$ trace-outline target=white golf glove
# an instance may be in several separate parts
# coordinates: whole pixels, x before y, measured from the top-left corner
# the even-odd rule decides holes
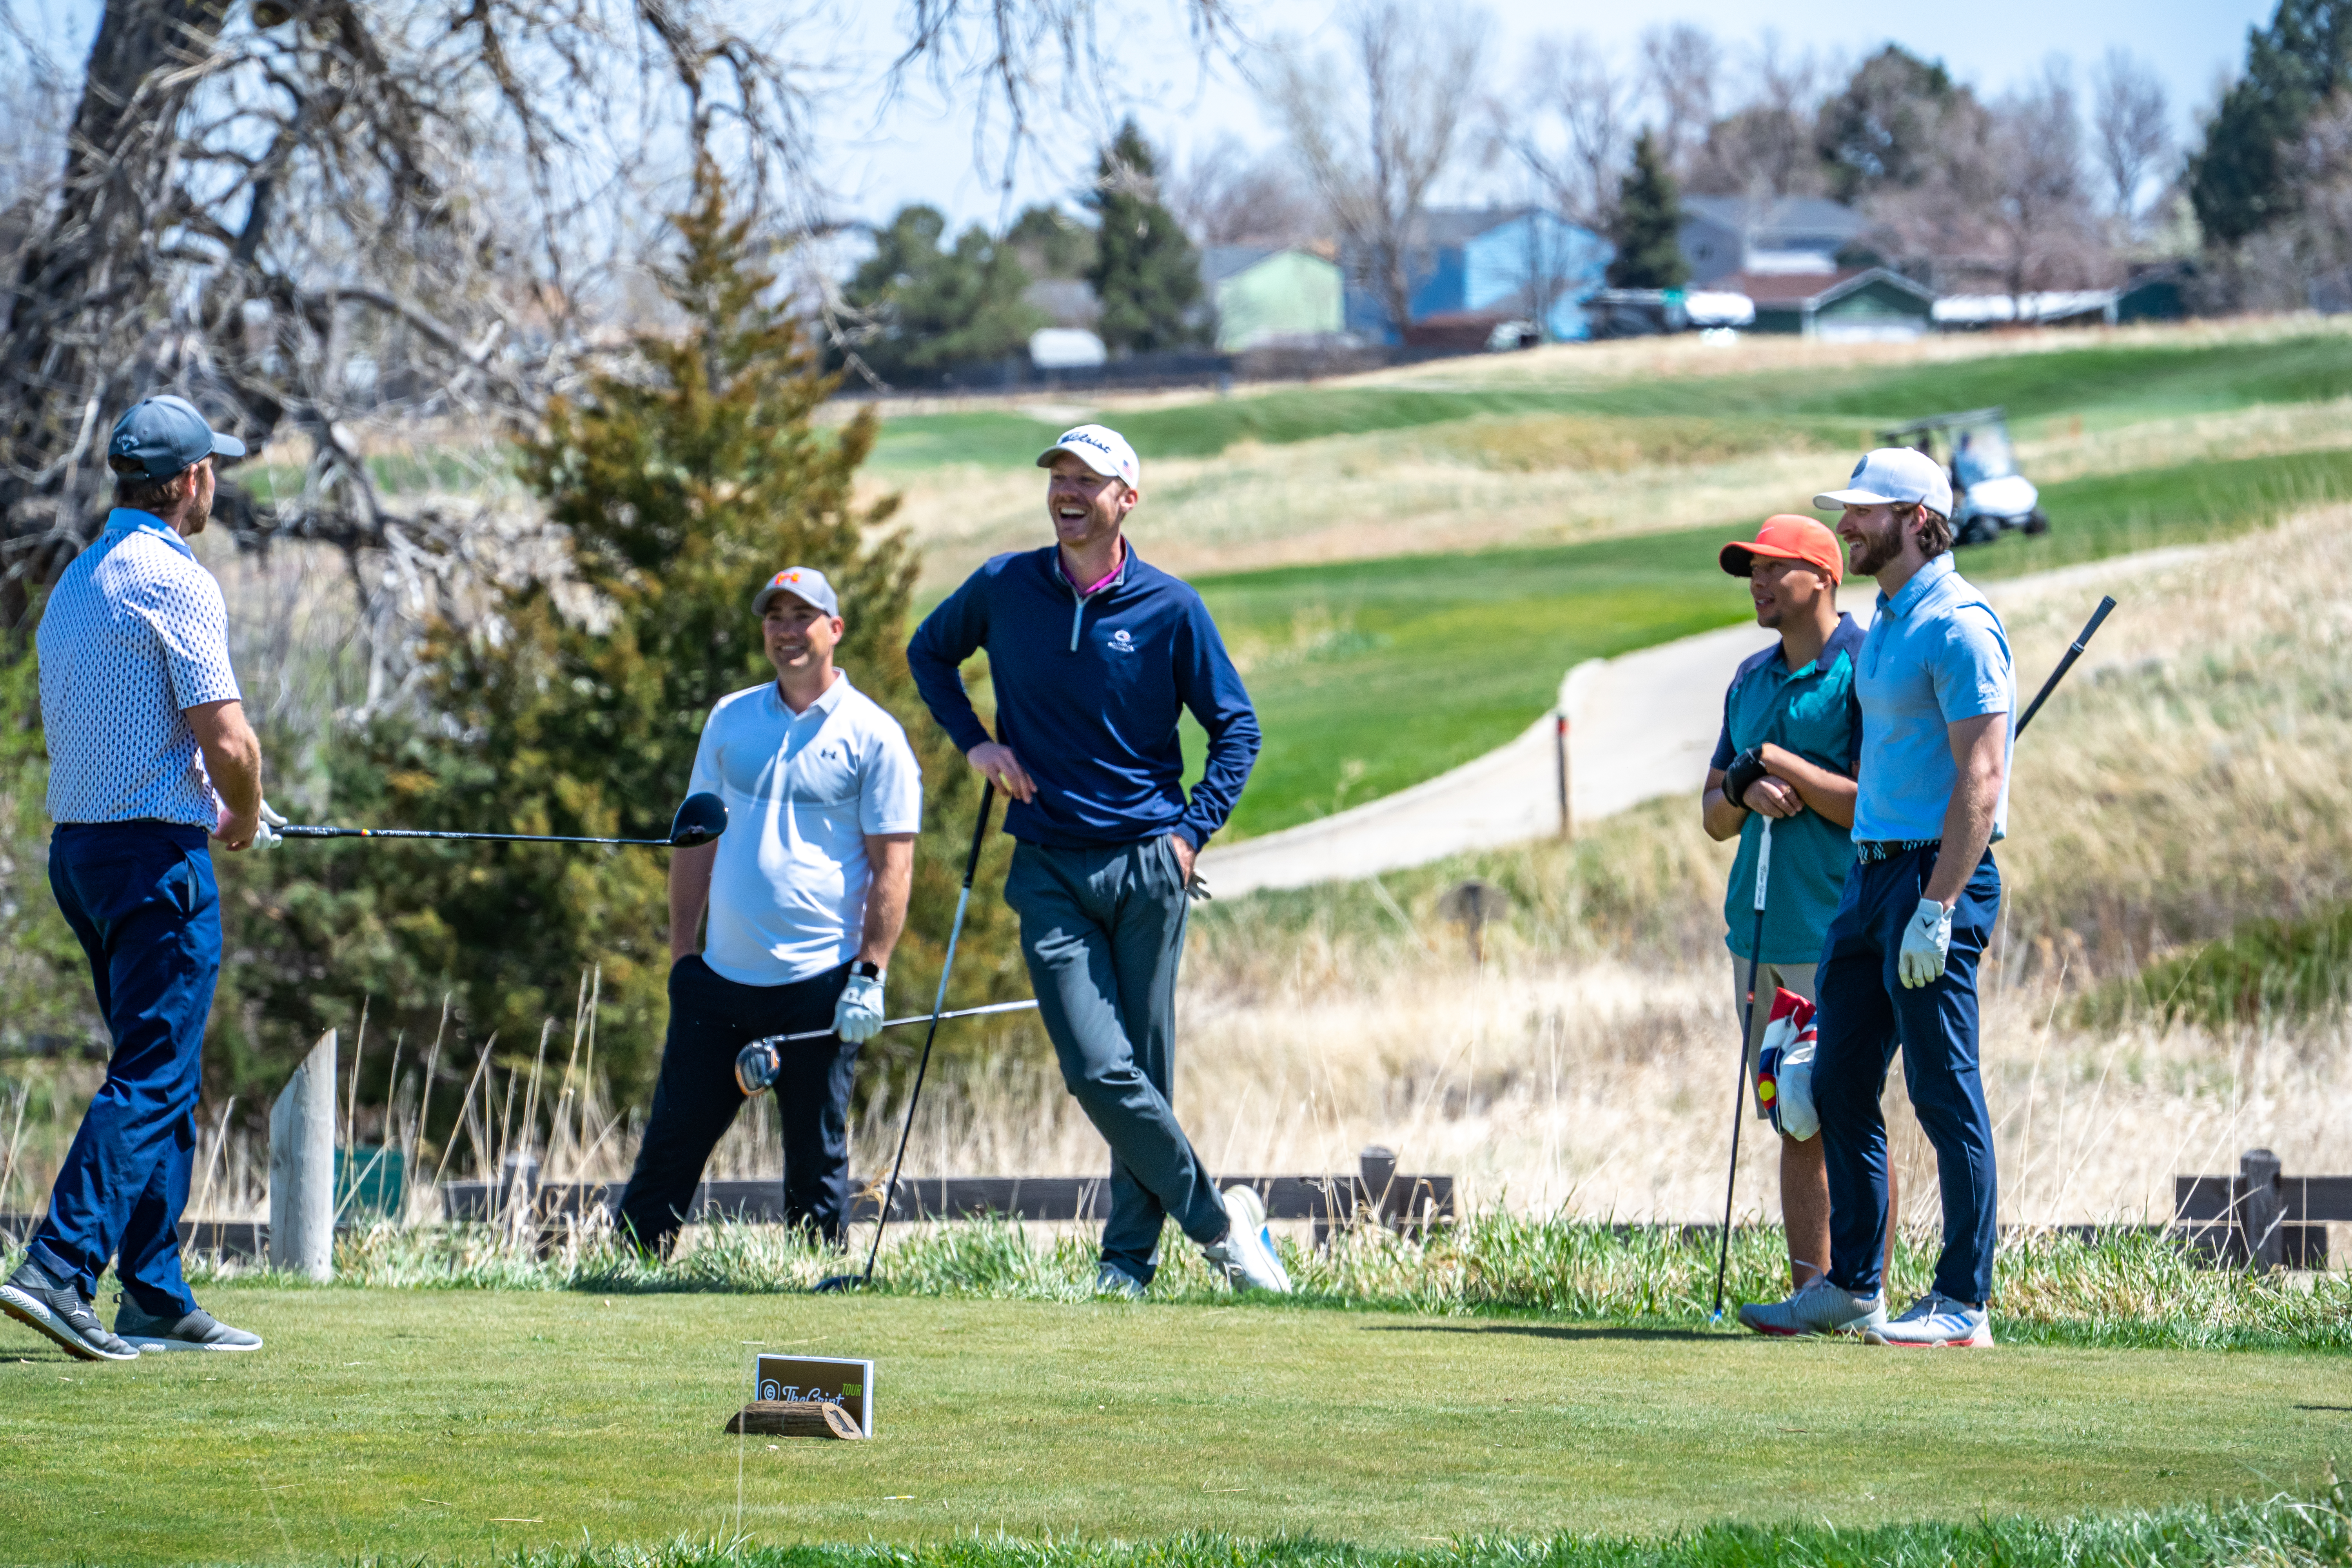
[[[282,837],[274,830],[288,826],[289,819],[274,809],[265,798],[260,804],[258,813],[259,825],[251,847],[257,848],[274,847],[282,842]]]
[[[1952,911],[1937,900],[1923,899],[1903,934],[1898,960],[1901,983],[1907,988],[1919,988],[1932,984],[1942,975],[1946,968],[1953,919]]]
[[[837,1002],[833,1026],[835,1035],[845,1043],[861,1044],[877,1035],[884,1021],[884,991],[881,978],[853,974]]]

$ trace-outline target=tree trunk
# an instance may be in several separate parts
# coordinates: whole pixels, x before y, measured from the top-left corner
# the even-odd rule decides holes
[[[155,240],[169,213],[180,117],[215,47],[230,0],[107,0],[68,144],[58,200],[21,258],[5,340],[0,340],[0,633],[25,629],[32,592],[49,584],[84,544],[106,474],[101,448],[110,418],[151,372],[140,349],[152,321],[161,260]]]

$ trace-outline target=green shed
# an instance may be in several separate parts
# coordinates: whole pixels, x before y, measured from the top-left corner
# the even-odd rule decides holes
[[[1719,282],[1716,288],[1746,294],[1756,305],[1753,331],[1792,334],[1832,341],[1900,341],[1919,337],[1933,330],[1934,294],[1924,286],[1888,268],[1873,267],[1826,273],[1743,273]]]
[[[1217,311],[1216,348],[1227,353],[1259,348],[1306,345],[1339,335],[1343,322],[1343,281],[1339,268],[1329,260],[1296,247],[1212,247],[1202,254],[1202,276]]]

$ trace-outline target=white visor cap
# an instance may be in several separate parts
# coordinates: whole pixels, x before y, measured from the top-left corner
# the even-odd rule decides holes
[[[1884,447],[1867,453],[1853,469],[1847,489],[1818,494],[1813,500],[1815,510],[1836,510],[1849,505],[1923,504],[1948,520],[1952,515],[1952,494],[1949,480],[1942,466],[1925,454],[1908,447]]]
[[[1067,452],[1082,459],[1096,474],[1121,479],[1130,488],[1139,488],[1139,464],[1133,447],[1119,433],[1099,424],[1087,424],[1067,430],[1037,458],[1037,467],[1050,468],[1056,454]]]

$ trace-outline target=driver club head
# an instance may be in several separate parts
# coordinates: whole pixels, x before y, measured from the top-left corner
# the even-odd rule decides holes
[[[839,1274],[823,1278],[812,1289],[812,1293],[822,1294],[841,1293],[861,1289],[865,1282],[860,1276],[852,1274]]]
[[[689,795],[682,804],[675,816],[668,841],[673,847],[688,848],[699,847],[716,840],[724,831],[728,824],[728,812],[725,803],[718,795],[705,792]]]

